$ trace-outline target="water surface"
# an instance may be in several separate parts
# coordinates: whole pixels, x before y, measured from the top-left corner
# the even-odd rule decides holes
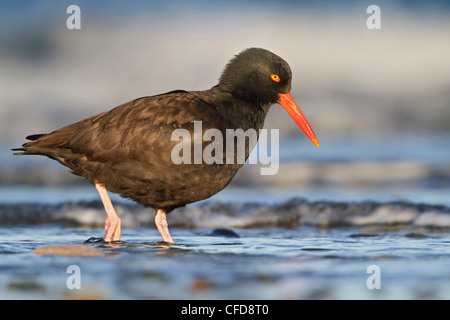
[[[269,228],[246,230],[235,230],[239,237],[212,236],[208,230],[189,231],[176,229],[172,232],[178,245],[162,245],[156,230],[138,229],[124,231],[122,243],[113,245],[98,244],[85,244],[97,248],[105,255],[94,257],[60,256],[56,255],[35,255],[33,250],[42,246],[71,243],[81,243],[92,235],[101,234],[101,230],[78,228],[70,229],[49,225],[44,226],[0,228],[0,299],[22,298],[31,299],[95,298],[109,299],[336,299],[450,299],[449,243],[450,239],[447,233],[426,232],[407,230],[390,231],[349,228],[326,230],[303,228],[292,230]],[[78,265],[81,271],[81,289],[68,289],[66,283],[68,276],[67,267],[71,265]],[[369,276],[366,269],[372,265],[378,265],[381,271],[381,289],[368,289],[366,283]]]

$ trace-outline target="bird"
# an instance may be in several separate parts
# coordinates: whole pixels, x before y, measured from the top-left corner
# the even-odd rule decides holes
[[[121,221],[109,197],[108,191],[133,200],[156,211],[155,224],[165,243],[174,243],[168,227],[167,215],[173,210],[191,203],[209,198],[224,189],[244,163],[173,163],[172,150],[179,142],[172,139],[173,132],[179,128],[193,134],[195,122],[201,121],[203,134],[208,129],[217,129],[225,135],[227,129],[257,130],[262,129],[270,106],[279,103],[315,145],[319,146],[318,140],[307,120],[291,95],[292,71],[287,62],[267,49],[252,47],[242,51],[229,60],[219,78],[218,84],[206,90],[200,91],[175,90],[166,93],[138,98],[120,105],[108,111],[97,114],[46,134],[33,134],[26,137],[30,141],[23,144],[21,148],[13,148],[14,155],[41,155],[57,161],[70,169],[71,173],[83,177],[96,187],[106,212],[105,228],[103,242],[121,241]],[[250,155],[251,147],[245,146],[245,160]],[[208,144],[204,140],[202,149]]]

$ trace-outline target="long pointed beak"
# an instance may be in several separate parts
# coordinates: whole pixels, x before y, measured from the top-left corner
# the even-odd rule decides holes
[[[315,135],[306,118],[303,114],[298,106],[293,99],[290,93],[284,94],[279,93],[280,99],[277,103],[281,104],[291,117],[297,124],[301,129],[317,147],[320,145]]]

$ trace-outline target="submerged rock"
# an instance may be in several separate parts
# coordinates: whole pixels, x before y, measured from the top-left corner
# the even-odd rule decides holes
[[[91,247],[86,245],[74,244],[61,244],[63,245],[48,246],[40,247],[35,249],[33,253],[40,255],[59,255],[80,256],[102,256],[103,252],[95,247]]]

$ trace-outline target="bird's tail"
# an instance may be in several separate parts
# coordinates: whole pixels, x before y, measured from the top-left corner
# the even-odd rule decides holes
[[[27,145],[30,143],[24,143],[21,148],[14,148],[10,150],[14,151],[18,151],[20,152],[15,152],[14,155],[18,155],[29,154],[31,153],[27,153]],[[28,136],[25,138],[28,140],[34,141],[48,134],[33,134]]]
[[[15,148],[10,150],[17,151],[14,155],[43,155],[59,161],[58,155],[68,152],[70,148],[70,142],[74,136],[80,134],[83,130],[90,129],[97,119],[101,117],[104,113],[100,113],[75,123],[59,129],[47,134],[31,134],[25,138],[32,141],[23,144],[21,148]]]

